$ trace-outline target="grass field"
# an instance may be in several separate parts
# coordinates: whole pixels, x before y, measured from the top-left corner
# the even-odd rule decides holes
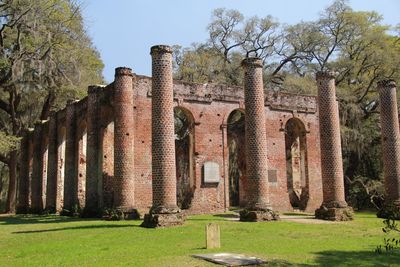
[[[146,229],[139,227],[141,221],[120,221],[116,222],[99,220],[78,219],[56,216],[24,216],[0,217],[0,266],[212,266],[214,265],[191,257],[192,253],[225,252],[243,253],[263,258],[269,262],[268,266],[400,266],[400,251],[381,254],[374,253],[375,246],[383,243],[382,220],[376,218],[374,214],[357,213],[355,221],[329,224],[310,224],[288,221],[257,223],[246,223],[227,220],[228,214],[212,215],[201,215],[189,217],[184,226],[164,229]],[[204,228],[208,222],[218,223],[221,228],[222,249],[206,250]]]

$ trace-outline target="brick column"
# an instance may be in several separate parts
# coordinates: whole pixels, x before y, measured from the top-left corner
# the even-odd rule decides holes
[[[153,227],[179,225],[183,223],[183,217],[177,205],[176,192],[176,180],[174,122],[173,101],[172,57],[172,51],[169,46],[160,45],[151,47],[152,65],[152,189],[153,205],[149,214],[145,215],[143,226],[148,227]]]
[[[16,211],[18,213],[27,213],[29,209],[30,175],[30,170],[32,158],[32,130],[28,129],[24,134],[21,141],[20,154],[20,168],[18,180],[17,202]]]
[[[115,69],[114,92],[114,163],[114,179],[115,183],[114,200],[114,207],[123,212],[125,217],[135,217],[136,215],[134,196],[134,181],[135,177],[134,162],[134,129],[133,106],[133,77],[131,69],[122,67]]]
[[[47,179],[46,202],[46,210],[52,213],[56,212],[56,197],[57,193],[58,171],[58,152],[57,129],[57,114],[53,113],[50,117],[49,124],[48,158],[47,173]]]
[[[66,116],[65,121],[66,130],[65,153],[65,161],[64,188],[64,202],[63,213],[67,215],[73,215],[73,213],[77,211],[78,206],[77,185],[78,174],[77,157],[78,151],[76,136],[76,120],[75,107],[74,103],[79,102],[75,100],[76,101],[68,101],[66,108]]]
[[[244,85],[245,107],[245,131],[246,153],[246,165],[248,184],[246,193],[248,201],[245,209],[240,212],[240,221],[268,221],[278,219],[280,217],[271,210],[269,201],[267,155],[266,130],[263,78],[263,69],[262,60],[258,58],[247,58],[242,61],[242,66],[244,69]]]
[[[35,123],[35,127],[33,135],[33,160],[32,167],[31,190],[31,213],[42,213],[44,208],[43,197],[43,185],[44,163],[44,156],[43,158],[44,150],[44,133],[45,129],[44,124],[45,121],[42,121]]]
[[[86,185],[85,210],[84,214],[89,217],[97,216],[100,215],[99,204],[99,184],[101,172],[100,159],[100,129],[99,124],[100,118],[99,87],[97,86],[88,86],[88,93],[87,116],[87,139],[86,172]]]
[[[318,91],[319,122],[321,158],[321,169],[323,188],[323,202],[320,208],[315,211],[316,218],[328,220],[343,221],[352,219],[352,209],[347,204],[345,200],[344,187],[344,182],[342,156],[340,130],[338,103],[336,99],[335,77],[335,73],[330,71],[318,72],[316,76]]]
[[[378,214],[379,217],[388,217],[392,209],[396,208],[400,211],[400,138],[399,123],[397,102],[396,89],[396,83],[392,80],[386,80],[378,82],[378,89],[380,100],[380,113],[381,127],[382,143],[383,163],[384,175],[385,197],[385,204],[383,209]]]
[[[64,204],[64,197],[65,163],[65,158],[66,138],[65,115],[64,117],[61,111],[57,115],[57,141],[58,139],[57,146],[58,146],[57,151],[57,161],[58,165],[57,168],[56,197],[56,212],[61,212],[63,208]]]

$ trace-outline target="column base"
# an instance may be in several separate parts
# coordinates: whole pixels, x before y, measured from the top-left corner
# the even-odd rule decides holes
[[[103,219],[108,220],[116,221],[119,220],[133,220],[140,219],[140,215],[137,209],[131,208],[113,208],[109,209],[105,209],[103,212]]]
[[[323,203],[320,208],[315,211],[315,217],[318,219],[334,221],[349,221],[354,219],[354,212],[352,208],[347,205],[347,203],[332,202],[330,203]]]
[[[27,214],[29,213],[29,209],[28,207],[20,206],[21,207],[17,207],[16,210],[16,214]]]
[[[397,201],[393,201],[390,203],[386,203],[377,213],[377,217],[380,218],[389,219],[400,220],[400,200],[395,200]]]
[[[151,208],[149,213],[144,215],[144,220],[141,226],[147,228],[151,228],[166,227],[183,225],[184,221],[185,221],[186,217],[181,211],[180,209],[176,207],[172,208],[161,207],[157,207],[155,208]]]
[[[247,222],[254,222],[269,221],[273,221],[280,220],[279,214],[271,209],[267,208],[263,209],[244,209],[240,211],[240,221]]]

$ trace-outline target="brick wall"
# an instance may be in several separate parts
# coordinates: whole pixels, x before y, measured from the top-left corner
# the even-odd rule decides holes
[[[228,177],[229,161],[227,127],[229,115],[236,109],[244,109],[244,88],[209,84],[197,84],[174,81],[173,86],[174,92],[172,106],[182,107],[193,116],[194,124],[193,168],[194,178],[193,183],[194,193],[189,212],[194,213],[220,212],[229,206],[229,194]],[[133,177],[133,183],[129,182],[125,190],[132,190],[133,199],[128,197],[130,203],[142,212],[148,211],[152,204],[151,115],[152,97],[151,78],[135,75],[127,92],[132,94],[132,100],[120,111],[133,110],[131,119],[127,126],[131,136],[134,160],[122,161],[114,157],[115,150],[116,118],[118,114],[115,109],[121,102],[115,98],[115,83],[98,89],[97,98],[99,116],[97,128],[99,139],[99,155],[100,174],[96,189],[92,191],[85,190],[85,196],[96,191],[99,199],[99,207],[111,207],[120,202],[121,191],[116,186],[116,182],[121,182],[120,178],[115,177],[115,160],[134,167],[127,172]],[[306,132],[308,187],[309,195],[305,210],[312,212],[322,203],[322,189],[319,147],[320,143],[316,97],[267,92],[265,105],[263,109],[265,117],[269,182],[269,202],[274,210],[291,210],[287,183],[285,145],[285,125],[290,118],[297,118],[304,124]],[[72,103],[65,109],[57,113],[58,147],[57,210],[64,205],[68,207],[78,202],[78,175],[80,159],[84,159],[83,147],[79,148],[79,140],[83,139],[84,122],[89,123],[87,115],[91,112],[88,106],[88,97],[78,102]],[[204,183],[203,166],[206,161],[216,162],[219,167],[220,183]],[[246,182],[244,177],[239,189],[244,200],[241,204],[246,205],[245,189]],[[91,174],[82,173],[82,183],[86,183]],[[87,166],[81,170],[89,170],[93,167]],[[87,142],[93,147],[92,141]],[[126,146],[119,147],[125,150]]]

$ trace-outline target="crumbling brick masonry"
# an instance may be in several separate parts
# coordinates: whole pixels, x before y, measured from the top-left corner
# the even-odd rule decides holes
[[[274,92],[268,89],[263,97],[262,64],[255,59],[247,59],[242,63],[246,71],[245,88],[211,84],[198,84],[172,80],[171,52],[167,46],[152,47],[153,78],[133,74],[129,68],[117,68],[114,82],[106,86],[91,86],[88,90],[88,96],[82,100],[70,102],[65,108],[52,115],[49,120],[36,124],[34,132],[27,132],[21,147],[21,170],[18,185],[17,203],[19,212],[42,212],[45,208],[59,212],[63,209],[71,211],[80,210],[89,215],[97,213],[107,208],[118,209],[126,213],[134,212],[160,214],[165,210],[187,213],[215,213],[225,211],[232,205],[278,211],[302,210],[313,212],[322,205],[329,209],[331,204],[338,208],[348,208],[344,198],[343,173],[341,159],[339,120],[332,74],[317,74],[320,106],[318,110],[316,97]]]

